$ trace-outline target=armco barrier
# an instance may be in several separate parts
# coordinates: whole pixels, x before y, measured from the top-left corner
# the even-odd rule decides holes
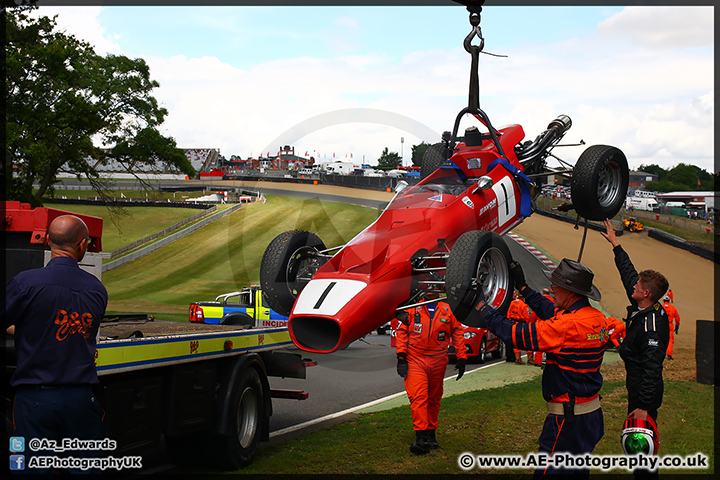
[[[131,251],[156,239],[170,234],[180,229],[181,227],[218,210],[217,205],[213,205],[203,211],[186,218],[179,222],[171,226],[135,241],[131,243],[113,251],[108,254],[103,254],[106,258],[113,259],[129,251]]]
[[[182,230],[172,234],[152,244],[130,253],[106,264],[102,268],[102,272],[105,272],[148,254],[191,233],[204,226],[229,214],[234,212],[242,207],[242,204],[235,204],[232,207],[203,219],[192,225]]]
[[[196,204],[184,202],[162,201],[151,200],[145,201],[118,199],[112,199],[118,206],[125,207],[145,207],[152,206],[178,208],[205,209],[210,208],[213,204],[205,203],[198,203]],[[104,200],[100,199],[54,199],[46,203],[67,204],[90,205],[106,206],[109,204]]]

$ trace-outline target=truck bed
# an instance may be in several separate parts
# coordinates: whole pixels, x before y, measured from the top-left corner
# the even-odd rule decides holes
[[[119,320],[117,321],[102,321],[100,328],[100,342],[104,341],[118,339],[152,337],[158,337],[187,334],[225,332],[229,331],[246,330],[252,328],[247,326],[227,325],[217,325],[198,323],[165,321],[159,320]]]
[[[119,320],[117,321],[104,321],[100,328],[100,340],[97,345],[96,364],[98,375],[103,375],[165,366],[244,354],[250,352],[259,352],[279,349],[293,346],[287,328],[262,328],[252,327],[198,324],[148,320]]]

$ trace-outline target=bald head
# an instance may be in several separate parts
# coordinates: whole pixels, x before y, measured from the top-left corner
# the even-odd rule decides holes
[[[56,218],[51,222],[48,231],[48,239],[51,249],[51,256],[69,256],[74,258],[79,261],[83,258],[87,249],[87,240],[89,236],[89,231],[87,226],[79,217],[72,215],[64,215]]]

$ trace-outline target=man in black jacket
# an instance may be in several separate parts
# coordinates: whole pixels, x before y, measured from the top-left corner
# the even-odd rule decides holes
[[[615,263],[631,304],[627,308],[628,314],[626,320],[626,336],[618,351],[626,366],[626,387],[628,391],[628,416],[644,420],[649,416],[657,422],[658,409],[662,403],[663,391],[663,381],[662,372],[665,353],[669,340],[669,324],[667,315],[659,301],[668,289],[669,283],[662,274],[653,270],[645,270],[638,273],[627,254],[619,243],[609,219],[604,220],[606,232],[599,232],[613,247]]]

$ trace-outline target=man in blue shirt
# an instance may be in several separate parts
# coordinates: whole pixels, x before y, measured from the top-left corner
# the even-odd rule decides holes
[[[28,441],[34,438],[59,441],[67,439],[99,440],[103,438],[103,411],[94,395],[92,388],[98,381],[95,365],[96,342],[100,323],[104,315],[108,299],[107,291],[98,278],[78,267],[87,250],[90,239],[87,226],[79,217],[64,215],[53,220],[48,229],[48,240],[51,250],[51,259],[45,267],[21,272],[7,286],[3,323],[14,336],[17,366],[10,383],[16,390],[13,412],[14,435],[23,437]],[[26,458],[30,455],[59,455],[54,452],[26,452]],[[85,452],[73,451],[68,455],[75,457],[87,456]],[[42,469],[32,469],[28,473],[44,473]]]
[[[541,321],[526,323],[515,323],[482,302],[476,308],[482,313],[486,327],[501,339],[510,343],[517,349],[546,352],[547,358],[542,380],[542,396],[547,403],[548,411],[539,440],[539,451],[556,458],[563,453],[582,455],[591,453],[604,434],[604,422],[599,395],[603,380],[600,370],[612,326],[602,312],[591,306],[589,299],[600,301],[601,294],[593,284],[594,273],[581,263],[564,258],[555,270],[543,272],[550,282],[554,297],[554,302],[529,287],[519,262],[511,263],[510,270],[516,288]],[[588,478],[590,473],[587,467],[574,468],[548,464],[546,468],[540,467],[535,471],[534,479],[561,476],[578,478]]]

